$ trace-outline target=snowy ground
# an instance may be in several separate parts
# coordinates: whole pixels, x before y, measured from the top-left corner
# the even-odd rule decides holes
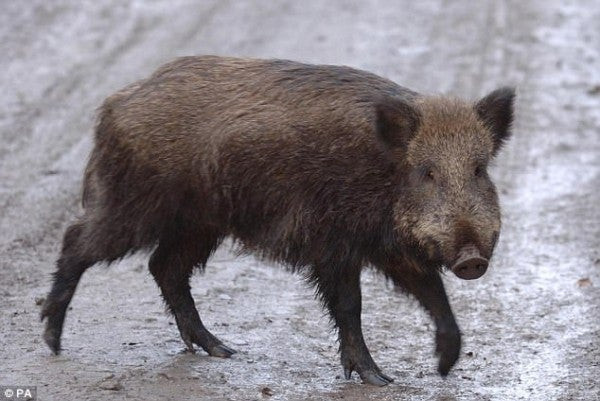
[[[312,1],[95,1],[31,0],[0,2],[0,327],[0,385],[37,385],[39,400],[289,399],[416,400],[600,400],[600,83],[600,2],[548,0],[520,1]],[[366,339],[379,366],[397,381],[381,389],[343,380],[336,352],[335,336],[309,288],[297,277],[249,258],[235,260],[226,248],[219,250],[203,276],[195,276],[193,293],[202,316],[210,330],[241,352],[228,361],[185,353],[173,320],[165,314],[158,290],[145,268],[145,255],[135,256],[109,269],[97,267],[85,274],[66,322],[63,355],[54,358],[41,340],[42,325],[38,318],[40,297],[45,296],[64,227],[79,210],[78,196],[83,168],[90,148],[94,111],[104,97],[177,55],[212,54],[287,58],[319,63],[345,64],[373,71],[419,91],[450,93],[474,99],[503,84],[515,84],[520,92],[515,136],[494,169],[504,211],[504,231],[490,272],[477,282],[462,282],[447,276],[449,295],[465,338],[462,358],[446,381],[436,375],[432,323],[413,301],[396,295],[378,275],[364,274],[364,326]]]

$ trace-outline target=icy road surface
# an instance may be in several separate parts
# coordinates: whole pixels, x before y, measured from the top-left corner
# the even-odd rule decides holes
[[[0,2],[0,385],[37,385],[38,400],[197,400],[201,399],[348,400],[600,400],[600,26],[600,1],[535,0],[531,1],[224,1],[96,1],[30,0]],[[83,277],[66,322],[63,355],[54,357],[42,341],[38,305],[48,290],[63,231],[78,211],[82,171],[90,148],[95,109],[105,97],[178,55],[205,54],[286,58],[317,63],[346,64],[380,74],[419,91],[449,93],[474,99],[503,84],[518,86],[518,112],[514,138],[493,169],[504,210],[504,231],[489,273],[473,283],[446,276],[449,296],[465,338],[460,361],[445,381],[436,375],[432,323],[413,300],[398,295],[376,274],[364,273],[364,327],[366,340],[379,366],[397,381],[382,389],[343,379],[332,331],[310,288],[298,277],[250,258],[234,258],[226,246],[218,251],[203,276],[194,276],[193,293],[206,326],[239,352],[230,361],[185,353],[172,318],[165,314],[158,289],[146,269],[146,255],[138,255],[108,269],[97,265]]]

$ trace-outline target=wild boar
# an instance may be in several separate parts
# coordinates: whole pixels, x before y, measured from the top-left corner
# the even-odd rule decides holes
[[[486,169],[510,135],[515,94],[512,88],[499,88],[475,103],[448,97],[422,95],[373,74],[344,66],[312,65],[282,60],[256,60],[209,56],[180,58],[159,68],[154,74],[110,96],[101,107],[95,134],[95,143],[84,177],[83,199],[84,213],[66,231],[52,286],[40,316],[48,319],[43,339],[58,354],[65,313],[83,272],[97,262],[113,262],[136,250],[152,250],[148,266],[175,318],[185,346],[193,352],[195,343],[212,356],[229,357],[235,352],[208,331],[202,323],[190,293],[189,279],[197,265],[201,270],[224,239],[230,236],[240,249],[280,263],[306,275],[330,313],[339,333],[341,361],[346,379],[355,370],[366,384],[385,385],[393,380],[379,370],[364,342],[361,326],[360,272],[369,265],[382,273],[401,290],[415,296],[435,321],[439,374],[446,376],[459,357],[461,337],[439,274],[447,268],[463,279],[475,279],[485,273],[499,234],[501,223],[497,194]]]

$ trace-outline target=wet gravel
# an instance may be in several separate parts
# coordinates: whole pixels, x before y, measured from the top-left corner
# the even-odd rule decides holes
[[[600,198],[600,91],[600,3],[588,1],[373,1],[219,1],[91,2],[27,0],[1,3],[0,12],[0,202],[0,385],[36,385],[39,400],[157,400],[172,399],[275,400],[334,399],[357,400],[600,400]],[[382,389],[343,379],[333,330],[308,285],[284,269],[247,257],[236,257],[226,244],[210,261],[205,274],[193,277],[193,294],[202,317],[210,330],[240,352],[228,361],[185,352],[172,318],[166,314],[158,290],[146,269],[147,255],[136,255],[108,268],[97,266],[85,274],[67,316],[61,357],[52,356],[41,340],[40,306],[47,291],[64,228],[78,212],[82,171],[90,151],[94,112],[104,97],[174,57],[191,53],[286,58],[317,63],[345,64],[372,71],[418,91],[449,93],[475,99],[498,86],[511,83],[519,88],[515,137],[500,156],[492,173],[498,185],[504,213],[504,229],[489,273],[472,283],[446,277],[449,296],[465,339],[459,364],[445,380],[436,375],[432,323],[412,299],[396,294],[377,273],[367,272],[363,275],[364,335],[377,363],[396,382]]]

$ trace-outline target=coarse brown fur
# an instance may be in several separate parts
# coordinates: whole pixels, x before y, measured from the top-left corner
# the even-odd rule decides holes
[[[203,266],[225,237],[232,237],[241,250],[254,253],[304,272],[315,287],[340,331],[342,362],[347,377],[355,369],[367,383],[384,384],[390,381],[370,358],[360,330],[360,270],[369,265],[380,270],[402,289],[415,295],[436,321],[441,374],[446,374],[457,359],[461,339],[437,271],[444,265],[448,266],[467,242],[475,245],[489,258],[501,225],[496,193],[484,169],[509,133],[514,93],[507,88],[495,92],[475,105],[455,99],[423,96],[376,75],[346,67],[310,65],[280,60],[256,60],[213,57],[183,57],[162,67],[147,79],[129,86],[105,100],[100,110],[94,146],[85,174],[83,197],[85,213],[66,233],[53,288],[41,316],[48,318],[45,340],[58,353],[65,310],[85,269],[99,261],[113,261],[137,250],[155,248],[149,267],[175,317],[184,341],[191,350],[196,343],[212,355],[228,356],[233,352],[205,329],[192,302],[188,281],[194,266]]]

